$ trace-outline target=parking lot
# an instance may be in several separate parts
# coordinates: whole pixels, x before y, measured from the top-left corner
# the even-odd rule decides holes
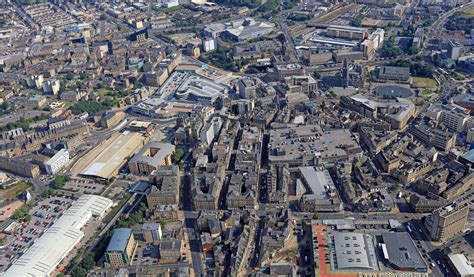
[[[90,179],[82,178],[73,178],[64,185],[63,189],[72,191],[77,194],[79,195],[86,194],[98,194],[104,190],[105,186],[104,184],[101,184]]]
[[[54,222],[71,204],[73,200],[67,197],[52,197],[39,202],[36,206],[30,210],[31,220],[20,224],[13,230],[11,234],[7,235],[4,241],[4,248],[0,249],[1,258],[0,259],[0,271],[4,271],[12,263],[33,244],[35,240],[43,234]]]

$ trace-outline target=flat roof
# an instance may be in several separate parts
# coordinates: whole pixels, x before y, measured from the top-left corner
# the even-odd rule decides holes
[[[309,189],[312,191],[308,194],[304,194],[305,198],[318,199],[324,200],[330,198],[326,190],[331,188],[335,189],[333,181],[329,173],[326,169],[322,170],[317,170],[315,167],[309,166],[305,167],[300,167],[298,168],[301,173],[309,186]]]
[[[390,261],[389,262],[397,267],[396,269],[422,271],[427,271],[428,267],[425,261],[418,250],[413,241],[408,233],[404,232],[400,232],[398,233],[383,233],[382,238],[386,246],[387,253],[388,257],[385,258]]]
[[[70,208],[65,211],[61,217],[40,237],[36,240],[32,246],[28,248],[24,254],[17,260],[13,264],[5,273],[5,276],[49,276],[57,266],[68,254],[84,236],[83,227],[92,216],[99,216],[112,206],[113,202],[109,199],[101,196],[93,195],[82,195],[79,199],[74,202]]]
[[[107,247],[106,252],[121,252],[125,251],[129,239],[132,234],[132,233],[131,229],[127,228],[117,228],[119,229],[115,229]]]
[[[214,97],[223,96],[227,94],[228,88],[224,85],[215,82],[211,80],[194,74],[190,74],[177,89],[177,96],[184,96],[193,95],[196,97],[204,97],[209,98]]]
[[[98,156],[81,174],[84,175],[106,179],[110,179],[125,163],[127,158],[133,155],[142,144],[145,139],[145,137],[139,133],[125,131],[120,135],[105,149]]]
[[[474,275],[474,269],[473,265],[467,258],[464,254],[449,254],[448,257],[455,268],[459,275],[460,276],[470,276]]]

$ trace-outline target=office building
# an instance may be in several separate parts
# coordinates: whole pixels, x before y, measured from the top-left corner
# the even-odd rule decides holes
[[[347,26],[331,25],[327,28],[326,33],[326,35],[333,37],[340,38],[358,40],[362,40],[368,37],[369,33],[367,28],[363,28]]]
[[[171,156],[175,150],[174,145],[168,143],[154,142],[150,142],[141,148],[142,149],[130,160],[128,164],[130,173],[137,175],[148,175],[159,167],[159,166],[172,165]]]
[[[215,40],[212,38],[205,38],[203,41],[203,48],[204,52],[214,51],[216,49]]]
[[[64,148],[60,150],[44,164],[47,173],[53,175],[57,173],[66,165],[70,158],[69,153],[70,152],[66,149]]]
[[[112,267],[122,267],[127,266],[130,262],[133,256],[136,246],[136,242],[133,235],[132,230],[127,228],[119,228],[115,229],[107,247],[105,253],[105,258],[107,263]]]
[[[450,40],[448,43],[448,48],[447,46],[448,53],[447,53],[449,58],[453,60],[458,60],[463,54],[464,50],[464,46],[461,44],[457,42]]]
[[[174,239],[170,239],[166,238],[168,239],[163,239],[160,243],[159,249],[161,261],[161,263],[175,263],[179,261],[183,249],[183,245],[181,240]]]
[[[181,177],[178,165],[172,165],[170,166],[161,166],[156,169],[152,174],[151,178],[152,185],[150,193],[146,196],[148,207],[152,209],[156,208],[159,205],[176,205],[179,203],[180,185],[180,181]]]
[[[465,230],[465,226],[467,221],[469,210],[469,205],[466,203],[453,203],[436,210],[426,219],[425,224],[428,231],[430,235],[430,239],[434,241],[445,242],[456,236],[460,234]]]
[[[383,66],[382,66],[381,66],[376,69],[377,80],[390,81],[394,81],[406,83],[410,82],[410,68],[408,67]]]

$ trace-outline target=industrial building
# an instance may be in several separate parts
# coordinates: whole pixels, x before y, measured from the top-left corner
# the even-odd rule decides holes
[[[45,233],[34,242],[19,259],[15,261],[11,267],[5,272],[5,276],[49,276],[55,270],[57,266],[80,241],[85,235],[82,229],[93,217],[97,220],[102,219],[107,210],[112,207],[113,201],[104,197],[93,195],[82,195],[79,199],[74,202],[52,226],[46,229]]]
[[[122,267],[128,265],[134,253],[137,244],[135,240],[131,229],[125,228],[119,228],[115,229],[107,247],[105,253],[105,258],[107,263],[112,267]]]
[[[306,191],[300,198],[300,206],[302,211],[309,212],[336,212],[341,211],[343,207],[342,202],[332,179],[329,173],[326,169],[317,169],[311,166],[307,167],[298,167],[301,178],[296,181],[302,183]]]
[[[113,140],[105,150],[103,150],[85,170],[81,172],[82,175],[87,176],[104,179],[108,180],[114,176],[116,176],[121,168],[126,162],[138,149],[142,147],[145,140],[145,138],[142,134],[126,131]]]
[[[383,256],[387,263],[394,269],[404,271],[428,272],[428,266],[408,233],[404,232],[400,232],[398,233],[383,233],[382,236],[383,243],[380,244],[382,249]]]
[[[335,233],[330,236],[332,244],[331,251],[333,252],[334,266],[336,270],[378,270],[376,251],[374,245],[374,240],[373,236],[369,234],[353,233]]]
[[[172,164],[171,157],[175,149],[174,145],[168,143],[154,142],[149,142],[130,160],[128,164],[130,173],[137,175],[149,175],[152,171],[156,170],[159,166]]]

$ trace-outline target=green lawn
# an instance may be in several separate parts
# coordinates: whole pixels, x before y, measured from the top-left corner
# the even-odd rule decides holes
[[[430,78],[418,77],[413,77],[413,83],[419,88],[423,88],[432,89],[437,87],[437,83],[434,79]]]

